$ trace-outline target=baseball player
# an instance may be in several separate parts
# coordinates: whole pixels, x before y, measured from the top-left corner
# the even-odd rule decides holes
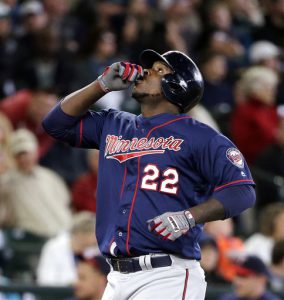
[[[201,300],[205,298],[206,283],[203,271],[200,266],[200,249],[198,243],[205,222],[228,218],[239,214],[244,210],[252,206],[255,200],[254,183],[247,165],[241,153],[229,139],[207,126],[191,118],[186,112],[198,103],[203,94],[203,80],[198,68],[189,57],[179,51],[171,51],[161,55],[152,50],[144,50],[141,55],[141,66],[126,62],[117,62],[106,68],[103,74],[87,86],[65,97],[44,119],[43,126],[50,135],[73,146],[100,149],[97,199],[97,222],[96,233],[100,249],[112,268],[103,300],[161,300],[180,299]],[[90,106],[108,92],[127,89],[132,88],[132,96],[141,104],[141,115],[137,116],[130,113],[111,109],[95,112],[88,110]]]

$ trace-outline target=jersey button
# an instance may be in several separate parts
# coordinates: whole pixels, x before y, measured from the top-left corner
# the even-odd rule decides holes
[[[121,238],[123,234],[124,233],[120,232],[118,234]]]
[[[143,128],[141,130],[142,133],[145,133],[146,130]]]
[[[126,214],[127,210],[125,209],[123,209],[122,212],[124,214]]]

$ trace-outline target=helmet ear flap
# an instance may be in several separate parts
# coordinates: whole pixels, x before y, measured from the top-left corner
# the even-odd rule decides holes
[[[162,81],[162,90],[165,96],[168,100],[174,104],[180,106],[178,107],[182,108],[182,103],[177,100],[181,99],[186,95],[187,91],[187,85],[185,81],[182,82],[185,84],[181,84],[181,79],[179,75],[174,73],[172,74],[167,74],[163,76]]]
[[[167,87],[172,94],[181,96],[181,98],[183,94],[186,94],[187,90],[187,83],[182,79],[180,75],[173,73],[175,74],[166,74],[163,79],[167,83]]]

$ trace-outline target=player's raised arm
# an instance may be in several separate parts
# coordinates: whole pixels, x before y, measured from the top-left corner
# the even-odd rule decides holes
[[[125,62],[116,62],[105,69],[104,73],[97,78],[97,80],[65,97],[44,119],[42,124],[46,132],[56,139],[66,142],[73,146],[84,147],[97,147],[99,139],[99,134],[97,135],[89,129],[94,127],[88,125],[89,123],[96,124],[97,130],[98,133],[103,123],[102,118],[103,120],[102,114],[95,115],[88,112],[89,107],[107,93],[113,91],[123,90],[129,88],[137,80],[143,77],[144,72],[141,66]],[[80,124],[83,120],[86,125],[84,133],[82,131],[82,123]],[[81,128],[78,134],[78,127]]]

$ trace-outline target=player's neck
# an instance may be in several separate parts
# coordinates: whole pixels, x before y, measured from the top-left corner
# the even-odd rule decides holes
[[[174,114],[178,114],[180,113],[178,107],[168,102],[168,103],[160,105],[155,106],[146,104],[141,105],[141,114],[145,117],[151,117],[160,114],[165,113]]]

